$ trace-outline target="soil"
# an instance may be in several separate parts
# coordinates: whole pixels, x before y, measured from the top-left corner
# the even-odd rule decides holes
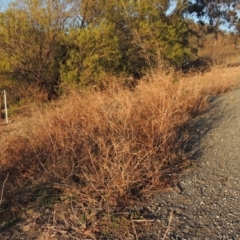
[[[143,218],[140,220],[132,221],[133,224],[134,234],[127,239],[137,239],[142,240],[153,239],[169,239],[180,240],[187,239],[191,240],[198,239],[229,239],[235,240],[240,239],[240,89],[235,89],[219,97],[212,99],[209,110],[204,114],[194,119],[190,124],[190,128],[191,136],[190,143],[186,150],[192,162],[180,177],[179,182],[176,186],[154,197],[149,204],[143,203],[135,207]],[[26,221],[0,233],[2,239],[84,239],[82,238],[63,238],[54,231],[49,224],[49,214],[48,209],[42,209],[38,212],[26,212]],[[146,232],[142,227],[145,223],[148,227]],[[39,215],[43,216],[41,221]],[[95,239],[90,237],[87,239]]]

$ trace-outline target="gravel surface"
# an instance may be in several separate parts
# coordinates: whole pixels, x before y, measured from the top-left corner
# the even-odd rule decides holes
[[[165,230],[160,228],[162,230],[157,234],[146,235],[140,239],[228,239],[240,239],[240,90],[236,89],[213,100],[209,111],[198,117],[191,123],[192,129],[191,149],[192,161],[196,163],[194,168],[188,170],[182,175],[176,191],[160,194],[145,210],[145,215],[150,214],[154,214],[155,218],[160,222],[160,226],[165,226]]]

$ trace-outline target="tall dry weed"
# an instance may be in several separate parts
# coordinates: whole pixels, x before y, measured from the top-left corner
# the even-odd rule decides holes
[[[85,208],[103,208],[122,207],[128,205],[135,197],[151,195],[154,191],[169,186],[174,179],[174,175],[178,172],[184,159],[182,146],[188,137],[184,127],[189,120],[206,109],[208,105],[208,98],[211,93],[224,92],[232,83],[221,78],[216,79],[215,75],[206,75],[205,79],[198,77],[180,79],[174,82],[166,76],[162,76],[158,73],[141,82],[133,92],[116,86],[102,92],[96,92],[81,94],[74,92],[66,99],[55,104],[46,110],[35,112],[34,116],[26,122],[22,122],[17,131],[1,140],[1,169],[2,177],[7,171],[12,182],[12,190],[29,185],[56,184],[68,195],[78,199],[78,203]]]

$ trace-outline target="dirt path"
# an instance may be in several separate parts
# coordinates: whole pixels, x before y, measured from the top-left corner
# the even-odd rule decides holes
[[[192,154],[193,160],[196,164],[194,168],[189,169],[181,178],[177,191],[170,192],[159,195],[148,208],[145,208],[145,214],[153,214],[155,218],[159,221],[160,232],[154,234],[146,235],[140,239],[192,239],[240,239],[240,89],[236,89],[213,100],[210,110],[203,115],[195,119],[192,123],[192,129],[193,133],[191,141],[192,141]],[[165,231],[161,226],[165,226]]]

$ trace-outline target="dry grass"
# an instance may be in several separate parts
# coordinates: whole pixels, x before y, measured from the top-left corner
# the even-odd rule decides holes
[[[231,66],[239,66],[239,51],[240,49],[235,47],[238,45],[239,38],[230,34],[220,34],[222,33],[218,34],[218,38],[216,41],[214,34],[210,34],[206,35],[202,41],[204,41],[203,47],[199,49],[199,56],[203,58],[204,59],[208,59],[208,63],[212,66],[224,66],[222,67]]]
[[[72,209],[71,214],[61,212],[58,216],[64,224],[80,229],[81,233],[93,237],[94,232],[103,231],[104,227],[97,221],[100,212],[106,213],[125,208],[131,205],[138,199],[150,196],[156,191],[173,185],[184,164],[185,157],[183,148],[188,136],[185,127],[187,122],[207,108],[209,95],[224,92],[235,83],[240,71],[235,67],[231,75],[223,70],[216,70],[203,76],[186,77],[173,82],[170,77],[158,73],[141,82],[134,91],[125,90],[114,86],[103,92],[95,92],[84,94],[73,92],[68,98],[53,104],[45,111],[35,110],[34,116],[18,122],[11,126],[7,126],[2,135],[0,145],[1,181],[3,182],[8,174],[8,181],[4,182],[5,186],[1,202],[7,209],[11,202],[17,202],[21,206],[34,197],[34,190],[46,185],[51,190],[49,195],[60,194],[57,201],[63,202]],[[106,219],[106,215],[102,215],[101,219]],[[106,232],[112,232],[108,228]],[[90,225],[92,230],[88,230]]]

